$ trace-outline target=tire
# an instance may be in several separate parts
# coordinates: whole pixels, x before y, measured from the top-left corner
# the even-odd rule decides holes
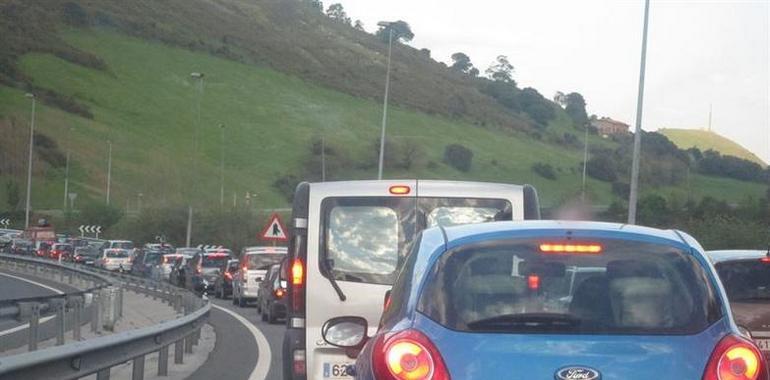
[[[220,296],[220,292],[215,289],[214,296],[216,298],[221,299],[222,297]]]
[[[233,305],[237,305],[237,301],[236,297],[235,290],[233,290],[232,299],[232,303]]]
[[[264,322],[268,322],[269,319],[268,314],[269,306],[266,306],[262,308],[263,312],[261,314],[261,320]]]
[[[274,305],[271,305],[267,307],[267,322],[270,324],[275,324],[277,321],[274,310]]]

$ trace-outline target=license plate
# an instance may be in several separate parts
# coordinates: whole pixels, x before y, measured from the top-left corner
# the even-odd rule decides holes
[[[762,352],[763,351],[770,351],[770,339],[755,339],[755,342]]]
[[[349,374],[350,368],[354,364],[346,363],[323,363],[323,378],[325,379],[338,380],[336,379],[345,380],[354,378]]]

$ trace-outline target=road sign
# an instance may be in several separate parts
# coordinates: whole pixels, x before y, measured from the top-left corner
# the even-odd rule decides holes
[[[288,241],[288,237],[286,233],[286,229],[277,213],[273,213],[271,217],[269,222],[257,238],[269,241],[279,241],[283,242]]]
[[[6,218],[4,219],[0,219],[0,225],[5,226],[3,227],[8,227],[10,224],[10,219]]]
[[[81,237],[82,237],[87,233],[92,233],[96,234],[97,239],[98,235],[102,232],[102,228],[101,226],[89,225],[80,225],[78,229],[81,233]]]

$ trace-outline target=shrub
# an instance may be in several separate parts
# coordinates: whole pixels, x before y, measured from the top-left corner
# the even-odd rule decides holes
[[[300,181],[296,176],[289,174],[277,178],[275,182],[274,180],[273,186],[278,192],[285,196],[290,203],[293,199],[294,192],[296,188]]]
[[[115,206],[99,203],[89,203],[81,211],[80,219],[85,224],[102,226],[106,230],[118,223],[123,216],[123,211]]]
[[[471,167],[474,154],[469,148],[459,144],[452,144],[447,146],[446,146],[444,154],[444,162],[458,170],[464,172],[468,172]]]
[[[540,162],[536,162],[532,167],[532,171],[544,178],[552,180],[556,180],[556,174],[553,168],[550,164],[545,164]]]
[[[617,181],[612,183],[612,192],[619,197],[626,199],[629,197],[630,189],[630,185],[626,183]]]
[[[606,182],[613,182],[617,179],[617,175],[614,169],[614,164],[609,156],[594,156],[589,159],[586,165],[586,172],[588,176]]]

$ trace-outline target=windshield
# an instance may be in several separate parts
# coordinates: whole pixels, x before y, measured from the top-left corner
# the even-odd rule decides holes
[[[145,254],[144,261],[145,264],[159,264],[162,258],[162,254],[159,252],[150,252]]]
[[[206,268],[220,268],[224,266],[226,262],[230,259],[230,256],[224,255],[204,255],[202,261],[202,266]]]
[[[550,239],[533,240],[506,240],[459,248],[444,255],[433,269],[419,303],[419,310],[439,323],[455,330],[524,333],[690,334],[701,331],[721,316],[716,299],[702,268],[689,253],[668,246],[618,240],[591,241],[602,248],[601,253],[544,253],[539,246]],[[549,241],[562,241],[556,238]]]
[[[259,270],[267,270],[271,265],[279,263],[287,256],[279,254],[247,254],[247,269],[252,270],[258,269]]]
[[[132,242],[113,242],[110,247],[110,248],[127,249],[133,249],[134,246]]]
[[[754,300],[763,300],[770,301],[770,264],[762,262],[757,259],[743,261],[723,262],[716,265],[717,272],[731,302],[747,301]]]
[[[440,198],[389,198],[330,198],[323,201],[327,267],[337,280],[383,284],[391,284],[406,255],[404,247],[421,229],[437,225],[448,226],[511,219],[511,203],[505,200],[493,199]]]
[[[128,258],[129,256],[128,252],[127,252],[123,250],[117,251],[109,250],[105,252],[107,257],[110,258]]]
[[[54,250],[61,251],[72,251],[73,247],[71,245],[65,244],[55,244],[52,249]]]

